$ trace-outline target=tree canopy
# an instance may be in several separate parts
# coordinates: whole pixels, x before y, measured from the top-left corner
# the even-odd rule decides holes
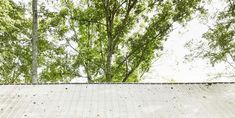
[[[12,1],[6,0],[1,0],[0,3],[0,76],[0,80],[1,82],[10,83],[20,82],[22,80],[18,79],[21,77],[25,79],[25,81],[29,81],[30,75],[30,68],[29,68],[31,59],[29,49],[30,51],[29,43],[29,39],[28,37],[31,33],[27,31],[30,29],[30,21],[24,17],[25,10],[24,8],[16,4]]]
[[[87,77],[89,82],[138,82],[142,74],[148,71],[154,58],[158,58],[163,47],[163,42],[167,40],[169,34],[172,30],[173,24],[178,23],[183,24],[190,20],[193,13],[201,9],[201,0],[167,0],[163,1],[149,0],[94,0],[62,0],[58,1],[40,1],[38,4],[39,9],[38,14],[39,21],[38,34],[38,50],[39,82],[68,82],[77,77]],[[30,74],[32,61],[31,52],[32,11],[30,11],[30,6],[31,2],[22,4],[16,3],[10,0],[1,0],[0,5],[0,81],[6,83],[31,82]]]

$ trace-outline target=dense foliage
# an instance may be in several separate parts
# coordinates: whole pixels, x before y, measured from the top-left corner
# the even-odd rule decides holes
[[[29,39],[30,33],[28,30],[30,30],[30,21],[24,17],[25,10],[21,7],[17,5],[13,2],[8,0],[1,0],[0,3],[0,74],[1,82],[10,83],[20,82],[20,78],[24,78],[25,82],[30,80],[30,64],[31,66],[30,59],[31,61],[30,54],[30,49],[29,45],[30,45]]]
[[[152,60],[160,55],[157,52],[162,50],[163,46],[162,44],[167,38],[168,34],[172,31],[172,27],[174,23],[185,23],[190,20],[193,13],[201,8],[200,4],[201,0],[166,0],[162,1],[150,0],[94,0],[81,0],[77,1],[73,0],[62,0],[58,1],[40,1],[38,5],[39,9],[38,49],[39,79],[40,82],[67,82],[76,77],[87,77],[89,82],[138,82],[142,74],[148,71]],[[29,3],[20,4],[7,0],[1,0],[0,5],[0,81],[7,83],[27,82],[31,82],[30,78],[31,64],[31,33],[32,17]]]

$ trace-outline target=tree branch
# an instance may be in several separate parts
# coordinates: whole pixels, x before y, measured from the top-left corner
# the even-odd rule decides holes
[[[71,48],[78,53],[80,52],[72,46],[69,41],[68,38],[65,38],[67,43],[68,43]]]
[[[235,66],[226,59],[225,58],[225,62],[229,64],[234,70],[235,68]]]
[[[95,20],[93,19],[78,19],[78,21],[84,22],[95,23],[99,24],[103,26],[105,26],[107,25],[103,23]],[[73,18],[76,19],[76,17],[72,17],[73,20]]]
[[[144,52],[142,52],[141,57],[139,60],[140,61],[136,64],[138,65],[136,65],[131,69],[132,70],[128,72],[128,75],[127,73],[125,77],[122,81],[122,82],[126,82],[131,74],[138,68],[143,61],[144,56]]]
[[[118,66],[115,70],[114,72],[120,69],[120,68],[125,62],[126,61],[139,50],[143,50],[140,48],[136,48],[130,52],[123,60],[119,65],[118,63]],[[146,42],[145,46],[154,41],[156,40],[150,40]],[[160,36],[160,34],[156,35],[158,36],[154,36],[156,37]]]
[[[123,4],[127,2],[127,0],[124,0],[118,7],[114,9],[112,13],[114,14],[112,15],[115,15],[121,7]]]
[[[160,59],[163,54],[159,55],[157,59],[152,62],[151,65],[153,65],[153,63],[154,63]],[[143,70],[145,71],[140,75],[140,78],[142,78],[145,72],[146,74],[147,70]]]
[[[129,17],[129,15],[134,6],[137,4],[137,0],[134,0],[132,4],[131,3],[131,2],[128,3],[127,10],[125,16],[125,18],[123,19],[121,24],[115,28],[114,39],[113,47],[112,48],[114,49],[119,40],[119,36],[121,35],[121,32],[123,32],[125,26],[126,28],[127,21]]]

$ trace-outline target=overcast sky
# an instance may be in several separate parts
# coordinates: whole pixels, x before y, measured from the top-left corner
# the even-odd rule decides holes
[[[199,18],[196,18],[191,21],[190,21],[186,27],[180,27],[177,25],[175,25],[176,30],[175,30],[170,34],[169,39],[165,42],[164,47],[164,55],[157,61],[153,64],[149,72],[144,75],[144,80],[141,81],[144,82],[194,82],[217,81],[232,81],[231,78],[219,78],[215,79],[211,78],[212,77],[207,75],[210,75],[215,74],[219,72],[226,72],[225,67],[226,65],[222,63],[217,65],[213,67],[208,64],[208,60],[198,59],[192,62],[185,62],[185,58],[184,60],[185,55],[189,53],[188,51],[189,51],[185,46],[185,44],[189,41],[193,39],[196,40],[202,40],[202,34],[206,32],[208,29],[207,25],[211,25],[214,23],[214,19],[210,19],[208,23],[206,25],[201,22]],[[219,0],[211,0],[214,1],[210,4],[212,5],[207,6],[209,13],[213,13],[224,8],[225,4],[223,3]]]

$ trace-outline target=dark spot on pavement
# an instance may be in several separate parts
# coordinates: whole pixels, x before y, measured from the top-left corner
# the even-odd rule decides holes
[[[33,104],[36,104],[36,102],[33,102]]]
[[[170,88],[173,89],[173,87]]]
[[[207,83],[206,86],[211,86],[213,84],[211,83]]]
[[[206,96],[203,96],[203,98],[206,98]]]
[[[65,89],[67,90],[69,88],[66,87]]]

